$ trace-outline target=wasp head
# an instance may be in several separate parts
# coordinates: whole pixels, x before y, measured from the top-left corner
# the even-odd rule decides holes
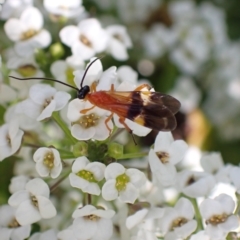
[[[78,91],[77,97],[80,99],[84,99],[86,96],[90,91],[90,87],[87,85],[83,87]]]

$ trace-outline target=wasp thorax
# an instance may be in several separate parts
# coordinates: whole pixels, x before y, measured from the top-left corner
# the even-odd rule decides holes
[[[100,118],[99,116],[93,113],[90,113],[92,114],[82,116],[79,120],[78,123],[84,128],[89,128],[97,125]]]
[[[22,33],[21,38],[21,40],[27,40],[31,38],[37,34],[39,32],[33,29],[30,29]]]

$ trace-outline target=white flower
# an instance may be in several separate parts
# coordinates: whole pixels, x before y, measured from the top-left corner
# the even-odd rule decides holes
[[[200,231],[197,233],[192,235],[190,239],[191,240],[213,240],[210,238],[211,237],[207,235],[205,231]],[[221,239],[217,239],[220,240],[225,240],[225,238]]]
[[[43,71],[39,69],[39,67],[34,58],[34,56],[22,57],[13,52],[13,56],[10,57],[7,62],[7,67],[12,70],[11,71],[8,75],[20,78],[40,78],[44,77],[44,75]],[[13,88],[17,90],[17,94],[18,98],[23,99],[27,98],[28,93],[31,86],[37,83],[41,83],[41,80],[33,80],[21,81],[14,79],[10,77],[9,80],[10,84]]]
[[[229,176],[232,182],[236,189],[236,191],[239,195],[240,193],[240,180],[239,176],[240,172],[240,167],[236,166],[232,167],[231,168],[229,174]]]
[[[88,71],[84,79],[83,86],[87,85],[90,86],[94,83],[97,84],[96,89],[97,91],[101,90],[105,90],[107,91],[111,89],[111,86],[113,83],[114,87],[117,79],[116,67],[114,66],[111,67],[104,71],[103,72],[103,67],[101,62],[99,58],[97,61],[95,57],[91,58],[89,63],[87,64],[86,69],[87,69],[90,64],[95,60],[96,60],[91,66],[88,70]],[[75,84],[79,89],[84,74],[86,70],[77,70],[73,72],[73,73],[75,77],[74,80]]]
[[[15,216],[17,221],[22,225],[26,225],[34,223],[38,221],[42,218],[46,219],[54,217],[56,214],[56,210],[54,206],[49,199],[50,191],[48,186],[43,180],[38,178],[34,178],[28,182],[25,186],[25,190],[21,190],[16,192],[10,197],[8,201],[9,205],[16,208]]]
[[[128,216],[126,220],[126,226],[128,229],[132,229],[136,227],[138,227],[139,230],[152,231],[156,230],[154,228],[153,220],[162,218],[164,214],[164,209],[162,208],[153,207],[149,209],[144,208],[138,211],[132,215]],[[153,229],[149,229],[151,225]]]
[[[168,186],[172,185],[175,181],[176,175],[176,170],[175,166],[178,162],[182,160],[187,150],[188,146],[183,140],[178,140],[174,141],[174,140],[171,133],[169,132],[159,132],[156,138],[154,146],[154,149],[150,149],[149,156],[149,163],[151,170],[153,174],[160,184],[164,186]]]
[[[29,225],[21,226],[17,221],[15,218],[15,213],[16,209],[8,205],[2,205],[0,208],[0,238],[3,240],[23,240],[29,237],[31,229],[31,226]]]
[[[69,227],[59,232],[57,236],[59,238],[57,239],[64,240],[70,240],[68,239],[75,240],[79,240],[78,236],[75,236],[74,233],[72,226]]]
[[[0,161],[12,155],[20,148],[22,139],[24,133],[23,131],[19,129],[19,125],[17,121],[15,120],[11,120],[9,123],[5,124],[0,127]]]
[[[138,83],[138,73],[131,67],[127,65],[123,65],[119,67],[118,66],[117,73],[118,79],[120,83],[125,82],[129,82],[133,84],[134,86],[135,87]]]
[[[71,96],[68,93],[59,91],[57,93],[57,90],[49,85],[45,84],[36,84],[31,87],[29,93],[29,98],[25,100],[21,103],[21,107],[24,113],[31,118],[35,119],[39,121],[51,117],[51,116],[54,111],[58,111],[62,109],[67,103]]]
[[[106,123],[107,117],[107,113],[106,111],[94,106],[87,101],[80,100],[78,99],[74,99],[69,103],[68,108],[67,116],[68,118],[71,122],[71,132],[72,136],[79,140],[90,140],[88,139],[104,140],[108,138],[113,128],[113,124],[111,119],[108,123]],[[90,110],[85,114],[80,112],[85,109],[88,109],[92,108],[94,109]]]
[[[219,196],[213,199],[207,199],[202,202],[200,206],[200,211],[202,216],[206,221],[207,226],[206,227],[206,232],[211,238],[212,239],[217,239],[226,237],[229,232],[239,227],[239,223],[238,218],[237,216],[233,215],[234,207],[235,209],[235,204],[232,198],[226,194],[220,194]]]
[[[220,182],[229,183],[230,181],[229,177],[231,173],[230,172],[232,168],[230,165],[224,165],[224,163],[221,154],[217,152],[211,152],[203,154],[202,158],[200,159],[201,165],[205,172],[212,174],[215,178],[217,182]]]
[[[63,16],[68,18],[72,18],[83,13],[84,9],[84,7],[80,4],[82,4],[82,0],[60,0],[56,1],[48,0],[44,0],[43,4],[47,11],[54,15],[59,16]]]
[[[43,240],[48,239],[55,240],[59,239],[57,238],[57,234],[56,230],[52,229],[48,230],[44,232],[38,233],[38,232],[33,234],[29,239],[30,240]]]
[[[3,83],[3,82],[0,81],[0,104],[4,104],[8,102],[10,102],[16,99],[17,95],[17,93],[13,88],[8,85]]]
[[[91,205],[87,205],[83,207],[83,208],[75,210],[72,216],[74,219],[72,226],[72,229],[76,238],[79,240],[81,239],[96,240],[108,240],[112,236],[113,230],[113,224],[111,219],[114,215],[116,213],[112,210],[108,210],[98,209]]]
[[[5,1],[2,7],[0,14],[0,18],[4,20],[6,20],[10,18],[11,17],[19,17],[20,15],[27,7],[32,5],[33,0],[17,0],[19,1],[13,0],[8,0],[6,1]]]
[[[154,58],[158,58],[161,57],[164,53],[170,49],[174,43],[176,39],[175,32],[169,28],[168,28],[162,24],[154,24],[149,31],[145,32],[142,39],[143,44],[145,48],[146,55]]]
[[[113,26],[108,26],[106,29],[107,33],[110,35],[110,39],[108,45],[108,50],[113,57],[118,60],[123,61],[127,60],[128,58],[128,56],[127,49],[132,47],[132,43],[130,38],[125,27],[121,25],[111,25]]]
[[[189,113],[198,107],[199,105],[201,95],[199,90],[195,85],[193,79],[192,79],[188,77],[184,77],[182,76],[176,80],[176,84],[174,88],[169,94],[177,99],[181,102],[181,111],[188,114]]]
[[[182,24],[183,26],[180,25],[179,34],[179,38],[184,34],[185,36],[184,41],[175,48],[171,53],[171,59],[184,73],[189,74],[196,74],[199,72],[200,68],[205,61],[208,57],[210,50],[210,45],[207,38],[207,32],[205,26],[200,25],[196,23],[196,24],[192,26],[188,26],[187,24]]]
[[[213,176],[210,174],[203,172],[198,172],[186,170],[180,171],[182,172],[177,173],[176,184],[176,188],[181,192],[188,196],[193,198],[207,196],[215,186],[216,182]]]
[[[18,120],[19,126],[22,130],[27,131],[33,131],[38,132],[42,131],[40,122],[39,122],[34,119],[30,118],[24,114],[22,107],[21,102],[18,103],[7,108],[7,109],[4,116],[5,121],[8,122],[12,120],[10,119],[14,119]]]
[[[118,163],[111,163],[106,167],[105,174],[106,183],[103,186],[102,191],[102,195],[105,200],[110,201],[118,198],[119,197],[122,201],[130,203],[134,203],[137,198],[138,198],[139,194],[139,188],[144,185],[145,181],[146,183],[146,178],[144,174],[140,171],[132,168],[126,169],[120,164]]]
[[[51,72],[55,78],[65,83],[67,83],[71,85],[73,85],[73,77],[74,79],[73,71],[79,69],[83,69],[84,65],[84,61],[80,58],[77,56],[69,56],[71,57],[67,57],[66,60],[58,60],[52,63],[51,68],[50,67]],[[63,85],[58,83],[54,83],[55,88],[62,91],[67,91],[69,88]]]
[[[87,60],[94,56],[96,53],[100,53],[106,49],[109,37],[105,30],[101,27],[100,23],[97,19],[91,18],[90,19],[86,19],[81,21],[78,25],[79,26],[72,26],[74,25],[64,27],[60,32],[60,38],[62,42],[71,48],[73,55],[76,55],[80,57],[84,60]]]
[[[5,31],[7,35],[11,40],[15,42],[15,49],[18,54],[22,56],[28,56],[32,54],[36,48],[44,48],[48,46],[51,41],[51,36],[49,32],[44,29],[42,29],[43,25],[43,17],[40,11],[36,8],[32,7],[29,7],[24,10],[19,19],[12,18],[7,21],[4,26]]]
[[[168,234],[172,234],[176,237],[171,239],[174,239],[183,238],[183,239],[187,238],[190,234],[194,232],[197,227],[197,223],[196,220],[193,220],[194,216],[194,209],[191,203],[188,199],[184,198],[180,198],[173,208],[169,207],[165,208],[164,216],[160,219],[160,228],[164,235],[165,234],[166,240]]]
[[[28,177],[24,175],[19,175],[21,176],[16,176],[11,178],[11,182],[9,186],[9,192],[12,194],[18,191],[26,189],[25,188],[26,183],[30,180],[29,177]]]
[[[69,177],[71,186],[81,189],[84,192],[95,195],[100,195],[101,191],[99,186],[98,183],[100,181],[104,178],[104,175],[105,165],[99,162],[91,162],[84,156],[80,157],[75,160],[72,166],[72,173],[70,173]]]
[[[34,152],[33,159],[36,163],[36,169],[38,173],[41,177],[46,177],[50,175],[52,179],[53,178],[57,178],[60,174],[62,170],[62,164],[59,152],[55,149],[54,148],[50,148],[42,147],[43,148],[39,148],[35,153]]]

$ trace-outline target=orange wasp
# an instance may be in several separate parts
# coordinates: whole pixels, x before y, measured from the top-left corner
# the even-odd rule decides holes
[[[111,113],[105,121],[106,126],[111,133],[111,130],[107,124],[112,118],[115,113],[119,118],[119,122],[123,124],[126,129],[131,133],[132,131],[125,122],[126,118],[141,125],[158,131],[171,131],[175,129],[176,125],[176,120],[174,115],[179,111],[181,105],[179,101],[170,95],[150,91],[151,87],[145,83],[139,86],[133,91],[115,91],[112,83],[110,91],[96,91],[96,83],[94,82],[90,87],[87,85],[83,86],[83,82],[88,70],[95,61],[100,60],[97,58],[90,63],[86,69],[80,84],[80,89],[61,81],[49,78],[18,78],[11,76],[13,78],[19,80],[31,80],[44,79],[60,83],[76,90],[77,90],[77,97],[83,100],[87,100],[94,106],[90,108],[81,110],[81,113],[85,114],[96,106],[103,109],[110,111]]]

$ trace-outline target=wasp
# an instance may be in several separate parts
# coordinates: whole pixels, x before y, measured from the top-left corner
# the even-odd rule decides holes
[[[109,91],[102,91],[104,90],[97,91],[95,82],[90,86],[87,85],[83,86],[83,82],[88,70],[95,61],[100,60],[97,58],[88,65],[81,80],[80,89],[73,86],[55,79],[47,78],[19,78],[12,76],[9,77],[19,80],[36,80],[42,79],[57,82],[67,86],[77,91],[77,97],[82,100],[87,100],[94,106],[90,108],[81,110],[81,113],[85,114],[96,106],[109,111],[112,113],[107,118],[105,123],[110,133],[111,131],[107,124],[112,118],[115,113],[119,118],[119,122],[123,124],[126,129],[131,133],[132,131],[125,122],[125,119],[129,119],[138,124],[158,131],[171,131],[175,129],[176,123],[175,115],[179,110],[181,105],[179,101],[173,97],[159,92],[153,92],[148,84],[142,84],[132,91],[115,91],[112,83],[111,87]]]

